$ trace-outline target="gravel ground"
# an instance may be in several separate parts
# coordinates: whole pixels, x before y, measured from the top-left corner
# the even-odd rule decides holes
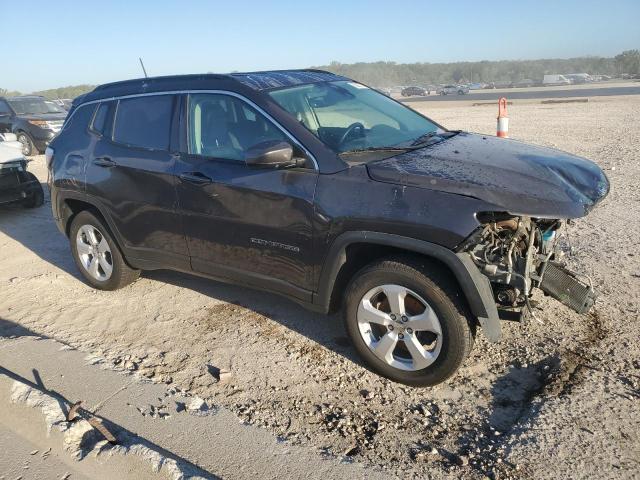
[[[316,447],[319,455],[355,460],[402,478],[640,478],[640,368],[638,334],[640,259],[640,195],[637,186],[640,181],[640,97],[592,99],[587,103],[546,105],[519,102],[510,107],[511,137],[561,149],[593,159],[604,168],[612,183],[612,193],[593,213],[567,229],[576,254],[571,260],[573,268],[590,275],[601,296],[593,313],[583,318],[553,300],[537,296],[537,321],[503,324],[503,342],[490,345],[479,333],[473,353],[456,377],[433,389],[415,389],[391,383],[363,369],[350,348],[339,318],[315,315],[279,297],[172,272],[148,272],[136,283],[118,292],[96,292],[83,283],[75,269],[66,240],[52,222],[49,205],[30,212],[17,207],[0,207],[0,317],[70,344],[120,368],[183,389],[234,411],[243,422],[262,426],[285,441]],[[415,106],[448,127],[494,134],[496,107],[441,103]],[[41,156],[30,166],[43,182],[47,176]]]

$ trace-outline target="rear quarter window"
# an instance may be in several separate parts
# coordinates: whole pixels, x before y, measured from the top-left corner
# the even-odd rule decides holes
[[[63,127],[63,132],[72,131],[81,131],[85,132],[93,117],[97,107],[95,104],[87,104],[79,106],[74,110],[71,113],[65,120]]]
[[[169,146],[171,121],[174,101],[174,95],[157,95],[120,100],[116,110],[113,132],[113,141],[127,145],[156,150],[167,150]]]
[[[115,106],[115,102],[104,102],[99,105],[94,116],[91,128],[92,131],[100,135],[108,135],[110,131],[110,127],[113,107]]]

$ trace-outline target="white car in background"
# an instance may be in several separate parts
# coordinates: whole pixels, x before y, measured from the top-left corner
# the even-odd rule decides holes
[[[469,94],[469,88],[464,85],[456,85],[450,84],[452,85],[446,85],[438,89],[437,93],[441,95],[458,94],[458,95]]]
[[[23,144],[17,140],[16,134],[11,133],[0,133],[0,205],[14,203],[20,203],[27,208],[33,208],[41,206],[44,202],[44,192],[42,186],[35,175],[31,172],[27,171],[27,165],[28,161],[24,156],[22,152]]]

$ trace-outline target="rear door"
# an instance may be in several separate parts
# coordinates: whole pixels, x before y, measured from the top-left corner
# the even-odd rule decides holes
[[[87,163],[87,192],[105,211],[122,242],[128,257],[154,263],[149,266],[164,266],[182,269],[189,268],[186,242],[176,210],[175,178],[173,174],[176,159],[172,152],[172,127],[177,117],[179,97],[174,95],[148,95],[102,103],[96,110],[90,131],[95,143]]]
[[[305,167],[280,170],[247,166],[243,158],[247,149],[265,140],[278,140],[295,143],[269,119],[247,102],[230,94],[199,93],[188,96],[184,112],[185,144],[176,171],[178,177],[177,192],[193,269],[211,275],[234,279],[243,279],[252,285],[283,292],[309,301],[311,286],[310,256],[312,245],[313,198],[318,174],[311,162]],[[294,145],[298,157],[304,155],[300,147]]]

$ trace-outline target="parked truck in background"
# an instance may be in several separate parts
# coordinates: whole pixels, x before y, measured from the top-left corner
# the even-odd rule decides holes
[[[568,85],[571,84],[571,81],[563,75],[555,74],[548,75],[544,75],[542,84],[545,86]]]

